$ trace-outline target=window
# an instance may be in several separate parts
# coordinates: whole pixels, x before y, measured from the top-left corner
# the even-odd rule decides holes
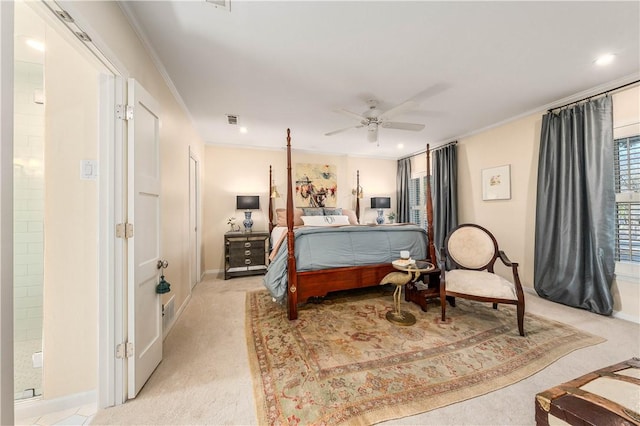
[[[410,222],[417,224],[425,230],[427,226],[426,217],[426,198],[425,194],[426,188],[426,175],[425,175],[414,178],[411,179],[409,188],[410,194]]]
[[[640,263],[640,135],[614,140],[614,158],[616,205],[616,230],[615,257],[616,261]]]

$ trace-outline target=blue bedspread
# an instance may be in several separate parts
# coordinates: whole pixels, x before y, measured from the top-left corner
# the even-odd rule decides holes
[[[400,251],[407,250],[415,260],[428,258],[427,235],[425,230],[413,224],[403,224],[390,226],[351,226],[329,227],[302,227],[294,230],[296,266],[298,272],[353,266],[357,266],[387,263],[399,258]],[[280,246],[264,277],[264,284],[276,300],[284,301],[287,291],[287,245],[285,240]]]

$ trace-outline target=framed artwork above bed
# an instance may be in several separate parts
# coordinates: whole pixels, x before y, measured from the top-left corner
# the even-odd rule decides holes
[[[335,165],[303,163],[296,163],[296,169],[295,192],[295,207],[336,207],[337,201],[337,174]]]

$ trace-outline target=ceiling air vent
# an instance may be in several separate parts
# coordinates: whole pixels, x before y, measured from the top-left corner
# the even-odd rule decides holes
[[[222,9],[227,11],[230,12],[230,0],[205,0],[206,2],[211,4],[215,7],[219,9]]]
[[[238,118],[237,115],[235,115],[227,114],[227,116],[228,124],[233,125],[237,125]]]

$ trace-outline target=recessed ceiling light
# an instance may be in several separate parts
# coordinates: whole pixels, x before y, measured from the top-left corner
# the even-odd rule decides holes
[[[28,39],[27,41],[26,39],[26,44],[36,50],[41,51],[39,52],[44,52],[45,48],[45,44],[39,41],[32,39]]]
[[[401,143],[400,142],[397,146],[398,149],[400,149],[404,148],[404,145]]]
[[[244,133],[243,134],[248,132],[248,129],[247,128],[243,126],[244,127],[240,127],[239,129],[240,133]]]
[[[615,54],[606,54],[599,57],[595,60],[596,65],[602,66],[611,64],[615,58]]]

